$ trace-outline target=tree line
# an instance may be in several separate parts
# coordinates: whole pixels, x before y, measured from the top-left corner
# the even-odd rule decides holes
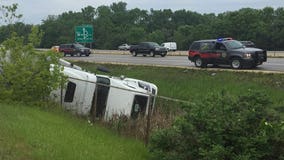
[[[169,9],[158,10],[150,9],[150,11],[137,8],[131,9],[127,9],[127,3],[123,2],[117,2],[108,6],[104,5],[98,7],[88,6],[82,9],[78,12],[69,11],[58,15],[49,15],[46,19],[42,20],[42,24],[38,25],[39,29],[44,33],[41,42],[37,47],[46,48],[63,43],[69,43],[74,42],[75,26],[89,24],[93,26],[94,32],[94,41],[92,46],[97,49],[117,49],[117,46],[123,43],[134,44],[143,41],[153,41],[161,44],[168,41],[173,41],[177,42],[179,50],[187,50],[193,41],[203,39],[213,39],[223,37],[231,37],[238,40],[249,40],[255,42],[257,47],[269,50],[284,50],[284,8],[282,7],[275,9],[271,7],[266,7],[262,9],[243,8],[237,11],[229,11],[218,14],[202,14],[184,9],[173,11]],[[0,26],[0,43],[9,37],[12,30],[19,35],[24,37],[24,41],[28,42],[28,35],[34,25],[19,22],[11,24],[7,24]]]

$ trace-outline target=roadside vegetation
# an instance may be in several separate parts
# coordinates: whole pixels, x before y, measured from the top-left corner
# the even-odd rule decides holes
[[[283,121],[284,113],[283,106],[284,75],[280,74],[245,73],[237,72],[172,68],[141,66],[117,65],[106,64],[105,66],[111,71],[110,75],[117,76],[123,75],[127,77],[142,79],[156,84],[159,88],[158,95],[185,101],[190,103],[176,102],[157,97],[156,112],[152,118],[152,128],[148,151],[141,141],[132,139],[132,127],[127,126],[126,121],[119,121],[109,125],[113,129],[126,136],[130,134],[130,138],[123,138],[116,133],[99,126],[104,123],[91,124],[85,119],[81,119],[50,106],[45,108],[31,107],[24,105],[9,105],[1,103],[0,121],[1,137],[0,152],[3,159],[81,159],[98,157],[105,159],[186,159],[190,158],[197,159],[210,158],[222,159],[230,157],[229,159],[268,159],[269,155],[273,155],[272,160],[283,156]],[[101,73],[96,70],[99,65],[91,63],[76,62],[76,64],[94,73]],[[138,125],[138,130],[145,128]],[[266,146],[272,146],[268,151]],[[108,154],[111,149],[113,154]]]
[[[227,159],[231,160],[246,159],[262,159],[271,160],[284,158],[284,152],[283,148],[284,142],[284,74],[272,74],[237,72],[210,70],[203,70],[141,66],[119,65],[108,65],[104,65],[111,70],[111,75],[118,76],[122,74],[127,77],[142,79],[156,84],[159,88],[156,106],[155,112],[152,117],[151,122],[152,135],[150,140],[149,147],[151,159],[166,159],[170,160],[181,159]],[[96,72],[97,65],[89,63],[76,63],[92,72]],[[174,100],[165,99],[164,96],[173,98]],[[175,100],[183,100],[178,102]]]

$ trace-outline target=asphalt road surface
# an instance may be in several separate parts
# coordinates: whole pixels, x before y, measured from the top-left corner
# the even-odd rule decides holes
[[[187,59],[187,56],[170,56],[162,57],[158,55],[154,57],[145,56],[147,57],[140,56],[134,57],[129,54],[130,55],[110,54],[92,54],[88,57],[83,56],[81,57],[75,57],[77,56],[72,57],[68,56],[64,58],[67,60],[82,61],[92,62],[103,63],[110,63],[129,64],[150,65],[172,66],[189,67],[195,67],[194,64]],[[279,71],[284,73],[284,58],[268,58],[267,62],[263,63],[263,64],[258,66],[256,69],[251,69],[254,70],[275,71]],[[227,66],[223,66],[220,68],[230,68]]]

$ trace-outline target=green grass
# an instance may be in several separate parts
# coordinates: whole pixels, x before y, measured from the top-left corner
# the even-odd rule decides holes
[[[63,160],[86,160],[90,159],[94,160],[127,159],[147,159],[148,154],[147,150],[141,142],[131,139],[124,138],[102,127],[96,125],[92,126],[84,119],[79,118],[69,113],[52,109],[45,110],[41,108],[18,105],[9,105],[0,103],[0,159],[10,160],[24,160],[26,159],[31,160],[35,159],[48,160],[54,160],[58,159]]]
[[[202,97],[218,92],[225,92],[237,96],[241,95],[250,90],[256,90],[267,94],[275,104],[284,106],[284,74],[269,74],[257,73],[235,72],[212,70],[200,70],[176,68],[153,67],[145,66],[117,65],[103,65],[111,70],[111,75],[118,76],[122,75],[129,77],[140,79],[151,82],[157,85],[159,90],[159,95],[175,98],[191,102],[199,101]],[[106,73],[101,73],[96,70],[97,65],[92,63],[87,63],[79,62],[78,65],[94,73],[104,74]]]
[[[92,126],[84,119],[77,118],[69,113],[52,109],[45,110],[41,108],[16,105],[0,104],[0,160],[35,159],[47,160],[54,159],[78,160],[97,159],[101,160],[106,159],[148,159],[148,154],[147,150],[141,142],[131,139],[121,137],[111,131],[96,125]],[[225,92],[237,96],[241,95],[250,90],[256,90],[267,94],[278,110],[280,114],[284,115],[284,75],[274,74],[248,73],[221,71],[184,69],[178,68],[149,67],[143,66],[106,65],[105,66],[111,70],[111,75],[117,76],[124,75],[128,77],[136,78],[151,82],[157,85],[159,89],[159,95],[165,96],[192,102],[202,101],[204,97],[217,93]],[[80,66],[94,73],[104,74],[96,70],[97,65],[90,63],[76,63]],[[165,107],[173,108],[173,104],[159,99]]]

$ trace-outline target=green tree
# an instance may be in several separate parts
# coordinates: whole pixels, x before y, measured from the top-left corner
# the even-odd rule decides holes
[[[50,63],[57,64],[58,60],[57,54],[50,52],[40,53],[42,52],[36,52],[31,44],[23,45],[23,38],[14,35],[9,39],[2,43],[0,54],[0,64],[1,68],[0,81],[0,99],[3,100],[19,101],[27,103],[32,102],[40,102],[46,100],[51,91],[59,86],[60,82],[60,68],[56,66],[55,67],[52,75],[50,69]]]
[[[147,37],[148,41],[158,42],[157,43],[161,44],[163,41],[164,43],[165,37],[164,38],[165,34],[163,34],[163,32],[159,30],[153,32],[149,34],[148,35],[148,39]]]
[[[283,38],[284,34],[284,20],[283,22],[284,16],[284,8],[280,8],[276,9],[274,13],[275,17],[273,22],[271,26],[272,30],[273,30],[272,34],[273,40],[272,39],[273,44],[272,48],[276,49],[280,47],[281,46],[283,46],[284,42]]]
[[[43,24],[39,26],[40,30],[44,33],[40,47],[49,48],[54,45],[62,43],[69,43],[74,41],[74,27],[79,25],[88,24],[93,25],[94,31],[94,47],[102,49],[115,49],[122,43],[126,43],[133,44],[143,40],[155,41],[159,43],[166,41],[176,41],[180,50],[187,50],[191,42],[197,40],[207,38],[231,37],[238,40],[249,40],[254,41],[258,48],[278,50],[283,49],[283,20],[283,7],[279,8],[275,10],[269,6],[262,9],[243,8],[237,11],[228,12],[224,12],[217,15],[213,14],[202,14],[184,9],[174,11],[167,9],[156,10],[152,9],[149,11],[136,8],[129,10],[127,8],[127,3],[123,2],[115,2],[108,6],[104,5],[96,7],[90,6],[82,8],[80,12],[67,11],[59,15],[49,15],[47,19],[43,21]],[[7,26],[1,26],[0,31],[1,35],[0,42],[4,41],[8,37],[11,31],[15,31],[19,36],[24,36],[24,42],[27,43],[29,34],[32,26],[18,23],[12,25],[7,23]],[[9,9],[16,15],[15,5]],[[1,11],[7,11],[7,7],[2,9]],[[134,33],[135,29],[139,32]]]
[[[98,17],[95,20],[94,24],[95,32],[94,30],[94,35],[96,39],[95,43],[98,49],[99,48],[112,48],[112,37],[114,36],[113,31],[115,27],[111,17],[113,15],[110,7],[106,6],[101,6],[97,8],[96,12]]]
[[[38,47],[40,45],[41,41],[42,38],[44,33],[40,30],[38,26],[33,26],[31,30],[31,32],[28,38],[29,38],[29,42],[35,47]]]
[[[145,41],[146,39],[144,35],[146,34],[146,32],[144,28],[140,27],[133,27],[129,29],[128,33],[128,37],[127,39],[131,42],[135,44],[136,42],[136,44],[142,41]]]
[[[19,20],[22,16],[22,14],[18,14],[16,13],[18,6],[18,4],[14,3],[16,4],[13,4],[10,6],[1,5],[0,10],[0,11],[2,14],[2,16],[0,16],[0,20],[4,20],[2,21],[6,24],[11,24],[15,22],[15,20]],[[1,26],[1,22],[0,24]]]
[[[91,6],[88,6],[86,7],[82,9],[81,8],[83,18],[85,19],[83,20],[87,23],[85,24],[92,24],[92,23],[94,20],[96,13],[95,8]]]
[[[28,36],[31,31],[32,25],[21,23],[23,22],[16,22],[15,24],[11,24],[0,26],[0,43],[4,41],[10,37],[13,32],[17,33],[18,36],[23,36],[24,40],[24,43],[27,44],[28,42]]]
[[[47,19],[43,21],[43,23],[40,27],[40,28],[44,33],[42,40],[41,46],[45,48],[49,48],[54,45],[57,45],[65,42],[60,41],[61,33],[61,24],[58,19],[58,16],[48,16],[48,18]]]
[[[34,103],[41,102],[47,99],[51,91],[59,87],[61,83],[61,79],[63,76],[61,72],[61,68],[58,64],[58,55],[51,52],[52,51],[43,53],[35,51],[33,45],[38,45],[40,41],[40,37],[34,36],[37,34],[41,34],[38,28],[34,27],[31,34],[29,36],[30,43],[26,45],[24,43],[24,38],[16,35],[16,33],[11,34],[11,37],[3,42],[0,46],[0,101],[18,101],[28,103]],[[17,10],[17,5],[13,5],[11,11],[9,6],[3,7],[8,9],[4,12],[8,13],[4,15],[12,15],[7,17],[9,22],[12,22],[13,19],[18,17],[13,13]],[[54,64],[54,67],[52,69],[52,74],[50,71],[50,64]]]

